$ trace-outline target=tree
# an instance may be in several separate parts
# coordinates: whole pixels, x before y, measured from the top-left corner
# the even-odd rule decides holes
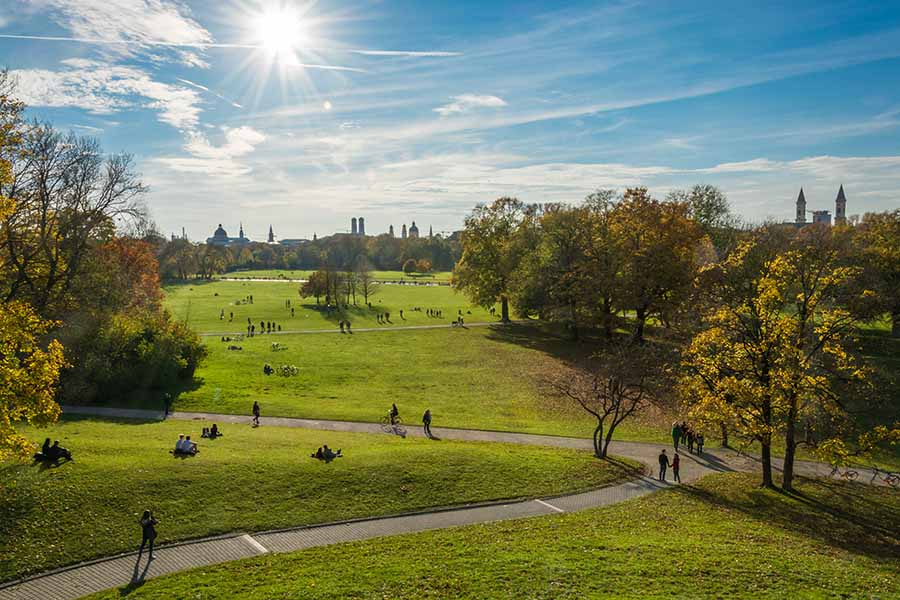
[[[300,295],[303,297],[315,297],[317,306],[320,302],[320,297],[328,295],[328,274],[321,270],[311,273],[306,282],[303,283],[300,288]]]
[[[402,269],[405,275],[413,275],[416,271],[417,262],[414,258],[410,258],[403,263],[403,267]]]
[[[160,256],[160,261],[165,271],[174,274],[175,278],[183,281],[194,275],[197,271],[197,258],[194,245],[190,241],[179,238],[167,243]]]
[[[416,271],[423,274],[429,273],[432,269],[432,263],[427,259],[419,259],[416,263]]]
[[[363,295],[364,303],[368,306],[369,299],[377,293],[379,285],[372,272],[370,263],[368,259],[365,255],[360,255],[356,260],[355,274],[359,291]]]
[[[516,244],[516,232],[523,218],[524,204],[515,198],[503,197],[488,206],[480,205],[465,219],[465,228],[462,234],[462,256],[454,270],[453,279],[454,285],[465,293],[476,303],[482,306],[490,306],[499,300],[501,304],[501,318],[503,322],[509,322],[509,296],[514,272],[519,263],[520,256]]]
[[[134,172],[131,157],[125,154],[105,157],[95,139],[60,134],[47,124],[33,123],[23,137],[22,150],[13,161],[13,176],[4,193],[16,200],[14,210],[1,222],[4,232],[3,261],[8,267],[0,283],[0,294],[7,300],[27,300],[42,316],[58,316],[70,311],[74,297],[71,291],[83,275],[92,249],[114,237],[116,221],[138,217],[144,213],[140,199],[145,190]]]
[[[732,212],[726,195],[720,188],[707,184],[697,184],[689,190],[675,190],[669,193],[667,200],[673,202],[681,202],[687,204],[690,216],[710,239],[719,255],[723,256],[734,247],[737,241],[737,233],[738,219]]]
[[[702,271],[700,281],[711,301],[703,316],[701,331],[693,339],[683,358],[684,374],[681,379],[681,395],[690,404],[692,417],[704,423],[723,424],[760,443],[762,452],[762,485],[772,488],[771,449],[774,437],[782,432],[785,437],[784,489],[792,489],[794,457],[799,443],[797,433],[800,423],[824,414],[833,419],[842,418],[843,409],[836,387],[838,379],[861,382],[867,374],[848,345],[859,317],[845,307],[857,299],[845,297],[855,271],[841,265],[842,256],[829,228],[810,226],[800,231],[785,247],[783,241],[763,230],[741,244],[723,261]]]
[[[599,366],[593,370],[569,369],[555,375],[549,382],[550,386],[565,397],[574,402],[597,420],[592,437],[595,455],[599,458],[605,458],[615,430],[620,424],[646,405],[650,401],[649,378],[651,373],[662,371],[651,369],[648,350],[622,345],[615,345],[595,357],[599,362]]]
[[[224,272],[227,265],[227,250],[223,247],[206,244],[201,244],[194,247],[195,262],[198,276],[210,281],[215,274]]]
[[[861,226],[856,229],[857,253],[859,263],[864,269],[864,278],[868,287],[876,293],[882,312],[890,315],[892,326],[892,337],[900,337],[900,210],[895,210],[890,212],[867,214]]]
[[[21,422],[43,427],[56,421],[60,413],[60,407],[54,400],[61,369],[65,366],[62,344],[55,339],[46,344],[41,340],[54,324],[41,319],[32,308],[23,302],[12,301],[0,304],[0,462],[12,456],[24,458],[32,451],[32,445],[27,439],[16,432],[16,425]]]
[[[630,188],[624,193],[622,201],[616,206],[612,224],[612,233],[621,251],[621,279],[623,303],[635,313],[634,342],[642,342],[647,319],[656,316],[668,325],[689,296],[695,272],[695,256],[702,233],[696,223],[689,218],[687,204],[675,202],[660,202],[651,198],[646,188]]]

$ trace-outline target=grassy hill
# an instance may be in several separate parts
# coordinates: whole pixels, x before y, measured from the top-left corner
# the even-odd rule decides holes
[[[458,598],[462,599],[577,598],[747,598],[900,598],[900,498],[894,490],[827,481],[801,480],[798,495],[788,496],[756,488],[754,476],[726,473],[614,506],[579,513],[542,517],[380,539],[257,558],[151,580],[127,593],[131,599],[165,599],[182,597],[270,599],[277,598]],[[92,596],[95,600],[121,597],[118,590]]]
[[[224,437],[211,441],[200,439],[201,428],[211,424],[196,422],[119,422],[71,419],[45,430],[25,429],[35,442],[49,436],[74,452],[75,461],[51,468],[19,463],[0,466],[0,581],[70,563],[132,549],[141,540],[137,521],[145,508],[152,509],[160,520],[160,543],[240,530],[255,531],[511,497],[549,495],[605,485],[628,475],[618,466],[596,460],[589,453],[499,444],[432,441],[392,436],[326,432],[270,427],[224,426]],[[168,454],[180,432],[190,435],[202,445],[199,456],[182,459]],[[322,444],[343,449],[345,457],[326,464],[309,457]]]

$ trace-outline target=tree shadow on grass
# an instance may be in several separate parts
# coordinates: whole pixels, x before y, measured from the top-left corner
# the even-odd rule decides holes
[[[674,491],[705,503],[740,512],[752,518],[804,536],[834,548],[880,560],[895,560],[900,557],[900,504],[894,490],[862,484],[819,479],[796,478],[797,491],[791,493],[755,487],[755,476],[744,474],[742,485],[735,486],[733,479],[720,486],[708,481],[698,485],[680,486]]]

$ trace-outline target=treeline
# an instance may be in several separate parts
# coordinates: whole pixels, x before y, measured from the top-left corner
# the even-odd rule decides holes
[[[763,485],[773,486],[771,453],[779,436],[786,453],[782,486],[791,489],[796,449],[806,443],[840,462],[870,451],[880,443],[900,442],[900,424],[861,430],[859,414],[872,415],[894,400],[887,393],[896,369],[878,370],[861,353],[855,336],[863,325],[872,326],[889,317],[894,338],[900,335],[900,211],[867,215],[859,226],[781,225],[739,228],[722,191],[710,186],[698,186],[658,201],[640,186],[619,194],[606,190],[590,195],[581,205],[526,205],[513,198],[501,198],[490,205],[475,207],[462,234],[463,255],[454,272],[454,284],[481,305],[502,302],[502,318],[509,319],[509,306],[520,315],[562,323],[576,339],[585,328],[596,330],[634,358],[646,356],[648,325],[656,325],[660,334],[654,345],[667,351],[664,363],[656,360],[654,370],[671,376],[669,384],[694,422],[721,433],[726,444],[729,431],[761,445]],[[587,395],[610,407],[603,390],[610,381],[640,388],[633,369],[616,373],[608,360]]]
[[[24,106],[13,98],[13,83],[0,72],[0,310],[3,326],[0,377],[0,453],[24,451],[24,442],[11,427],[21,418],[39,423],[55,420],[59,410],[54,401],[88,403],[132,393],[169,386],[179,379],[190,378],[205,351],[198,337],[163,310],[158,266],[153,246],[139,238],[145,216],[141,198],[145,191],[127,154],[106,156],[95,140],[57,131],[47,123],[23,121]]]
[[[383,234],[375,237],[340,234],[321,238],[295,246],[254,242],[246,245],[225,247],[192,242],[182,239],[167,240],[158,234],[148,234],[147,239],[155,246],[163,279],[182,280],[193,278],[210,278],[215,275],[246,269],[318,270],[327,267],[352,271],[357,261],[363,256],[374,270],[401,270],[410,260],[417,264],[430,264],[432,269],[440,271],[452,271],[461,253],[459,242],[453,237],[436,236],[432,238],[402,239]]]

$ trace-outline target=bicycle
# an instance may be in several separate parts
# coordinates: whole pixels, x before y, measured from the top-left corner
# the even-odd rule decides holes
[[[381,418],[381,424],[382,430],[386,433],[394,433],[398,435],[405,436],[406,430],[403,426],[402,419],[398,416],[392,418],[391,414],[389,412]]]
[[[837,474],[840,478],[846,481],[854,481],[858,478],[859,474],[858,472],[850,469],[847,469],[842,472],[839,472],[841,468],[835,465],[829,475],[829,477],[833,477]]]
[[[870,484],[875,483],[876,479],[880,479],[884,483],[895,488],[900,487],[900,475],[887,471],[883,471],[875,467],[871,481],[870,479]]]

